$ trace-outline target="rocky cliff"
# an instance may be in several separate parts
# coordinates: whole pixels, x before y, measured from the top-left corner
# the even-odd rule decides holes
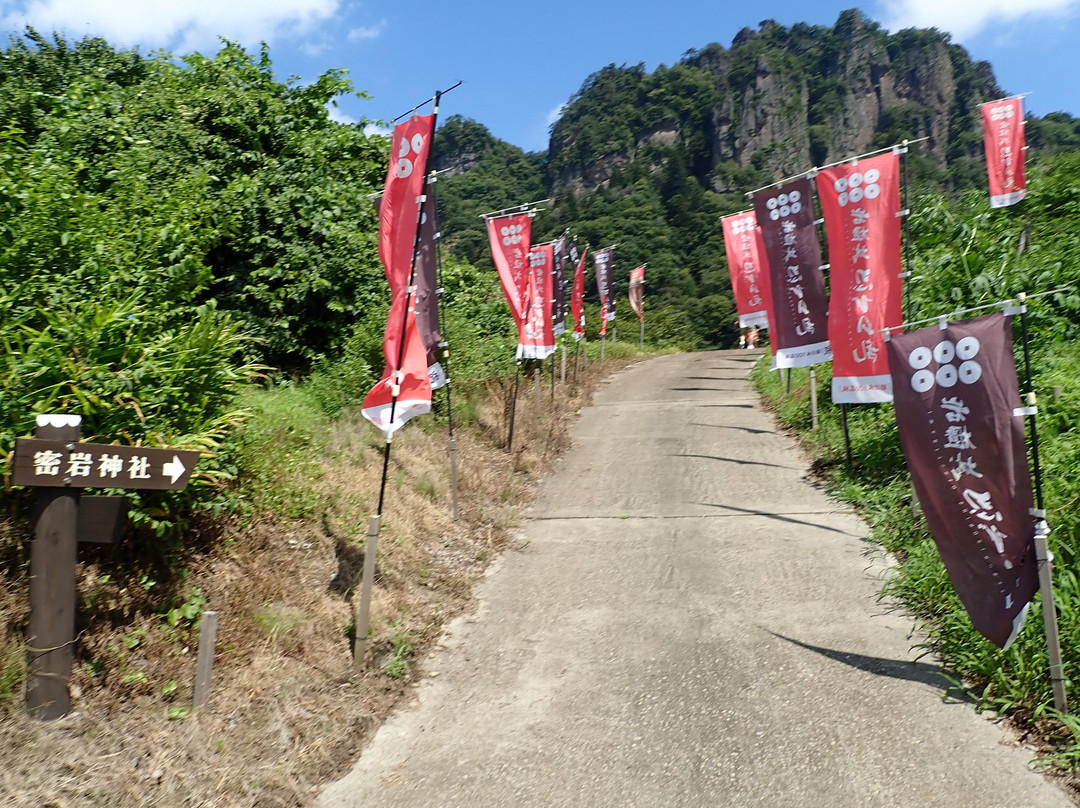
[[[976,105],[1003,95],[987,63],[974,63],[965,51],[940,32],[915,29],[889,34],[856,10],[844,11],[833,28],[798,24],[786,29],[772,21],[762,22],[757,30],[743,29],[728,49],[716,44],[686,54],[678,64],[647,74],[642,66],[610,66],[589,77],[553,129],[548,155],[552,181],[557,190],[588,191],[607,184],[637,159],[661,165],[666,150],[682,148],[694,175],[716,191],[742,191],[741,183],[752,177],[769,181],[905,139],[929,138],[920,151],[931,157],[945,177],[951,163],[977,158],[981,147]]]

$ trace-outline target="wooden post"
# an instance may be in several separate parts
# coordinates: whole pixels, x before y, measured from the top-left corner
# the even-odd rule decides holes
[[[193,709],[198,710],[205,705],[209,698],[211,687],[214,653],[218,623],[218,613],[214,611],[205,611],[202,615],[200,626],[200,634],[197,655],[197,665],[193,699]]]
[[[35,491],[35,527],[31,550],[28,641],[28,677],[26,689],[26,705],[31,716],[40,720],[56,720],[71,711],[69,685],[73,656],[76,599],[75,572],[77,549],[78,506],[79,490],[75,488],[40,488]],[[35,438],[76,443],[80,436],[80,416],[46,415],[38,417]],[[58,473],[63,477],[68,470],[61,466]]]

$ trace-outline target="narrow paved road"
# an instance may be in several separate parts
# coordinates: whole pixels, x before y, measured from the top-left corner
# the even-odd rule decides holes
[[[523,530],[523,550],[507,552],[481,585],[479,613],[456,623],[425,669],[439,672],[419,687],[417,703],[401,711],[381,729],[351,774],[322,793],[323,808],[554,806],[710,806],[1065,807],[1073,804],[1055,785],[1027,769],[1028,751],[1008,745],[1004,731],[946,695],[947,684],[934,663],[913,660],[910,621],[876,601],[882,567],[871,556],[864,525],[807,480],[805,462],[790,439],[778,433],[746,381],[753,358],[745,351],[656,357],[618,374],[581,416],[573,448],[550,477]]]

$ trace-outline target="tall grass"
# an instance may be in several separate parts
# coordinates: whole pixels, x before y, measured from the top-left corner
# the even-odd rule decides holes
[[[902,600],[915,616],[926,638],[920,647],[935,652],[966,685],[978,706],[1050,728],[1058,744],[1057,765],[1072,768],[1080,759],[1076,734],[1055,723],[1040,599],[1034,601],[1021,634],[1007,651],[1001,651],[974,630],[952,585],[924,521],[912,499],[912,489],[897,436],[893,405],[852,406],[847,409],[852,461],[847,463],[839,408],[828,401],[828,371],[819,372],[820,429],[810,430],[807,372],[796,370],[790,395],[781,374],[768,371],[766,358],[753,370],[752,379],[783,424],[796,431],[815,456],[814,467],[827,480],[833,495],[853,505],[870,525],[872,537],[899,559],[898,573],[887,582],[885,592]],[[1080,347],[1070,344],[1053,344],[1035,358],[1035,385],[1041,407],[1038,418],[1044,489],[1051,528],[1050,547],[1055,559],[1054,584],[1068,696],[1075,705],[1080,697],[1080,526],[1080,499],[1074,470],[1080,466],[1080,432],[1075,428],[1078,422]]]

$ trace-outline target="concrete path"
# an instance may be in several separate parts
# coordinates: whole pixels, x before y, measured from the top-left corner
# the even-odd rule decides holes
[[[864,524],[807,480],[806,464],[791,439],[777,432],[746,381],[754,357],[747,351],[657,357],[618,374],[581,416],[573,448],[550,477],[523,530],[523,549],[506,553],[479,588],[479,613],[456,623],[424,669],[439,674],[420,685],[417,703],[390,718],[349,775],[324,791],[322,808],[553,806],[717,806],[1037,808],[1074,804],[1054,784],[1027,769],[1030,752],[1010,745],[1005,731],[946,695],[947,684],[935,663],[914,660],[910,621],[876,601],[883,568],[871,555]]]

